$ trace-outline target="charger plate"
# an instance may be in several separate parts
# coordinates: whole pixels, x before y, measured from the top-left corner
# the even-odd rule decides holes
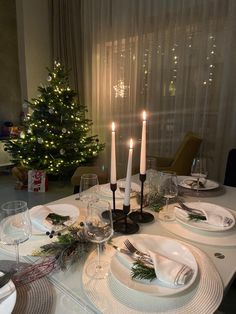
[[[152,296],[144,293],[132,290],[122,284],[110,273],[107,279],[100,280],[96,280],[90,277],[83,271],[82,281],[84,290],[89,299],[96,307],[100,311],[105,314],[111,313],[116,314],[124,313],[129,314],[152,314],[156,313],[175,314],[197,314],[201,313],[208,314],[212,314],[219,306],[223,297],[223,285],[220,277],[213,263],[202,251],[193,246],[185,244],[190,250],[194,256],[198,264],[199,270],[198,275],[194,283],[186,290],[177,295],[161,297]],[[105,256],[109,261],[114,254],[114,250],[110,249]],[[118,242],[123,241],[128,237],[125,236],[117,238]],[[86,262],[85,267],[94,256],[91,254]],[[133,236],[129,236],[130,241]],[[114,242],[116,245],[116,238]]]
[[[2,311],[1,304],[1,299],[0,302],[0,313],[5,314],[9,313],[16,314],[30,314],[35,313],[42,314],[40,313],[47,314],[51,314],[54,306],[55,291],[53,285],[49,281],[47,277],[42,277],[30,283],[18,286],[16,284],[16,293],[17,295],[15,304],[11,309],[10,307],[11,305],[9,302],[9,308],[3,308],[6,311]],[[2,270],[9,271],[14,264],[15,266],[15,262],[10,260],[2,260],[0,263]],[[21,265],[25,265],[22,262]],[[12,293],[11,296],[15,296]],[[11,310],[8,312],[9,309]]]

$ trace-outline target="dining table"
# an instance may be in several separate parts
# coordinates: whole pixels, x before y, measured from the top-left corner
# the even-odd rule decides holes
[[[139,223],[139,231],[134,235],[125,235],[114,231],[112,243],[119,245],[127,238],[145,237],[159,241],[175,241],[188,248],[197,261],[198,272],[194,283],[186,289],[176,294],[172,292],[166,295],[157,295],[135,288],[123,278],[116,278],[116,270],[112,269],[107,278],[101,279],[89,278],[85,273],[84,269],[89,260],[95,257],[96,251],[91,252],[65,270],[56,270],[46,276],[28,284],[26,288],[22,286],[16,289],[16,304],[11,313],[23,314],[37,312],[47,314],[98,313],[171,313],[214,313],[222,301],[234,279],[236,270],[236,226],[228,230],[221,232],[202,230],[187,225],[177,220],[164,222],[158,219],[158,213],[147,206],[143,210],[153,214],[154,220],[148,223]],[[227,209],[236,218],[236,188],[220,185],[218,189],[209,190],[196,196],[192,191],[181,189],[181,197],[186,203],[195,202],[202,202],[217,205]],[[38,234],[33,233],[30,239],[20,245],[20,253],[21,263],[35,263],[40,257],[33,255],[32,251],[37,251],[42,245],[56,241],[56,237],[50,238],[44,233]],[[73,194],[67,197],[62,198],[47,204],[41,204],[48,206],[75,206],[78,210],[77,224],[84,221],[87,208],[87,201],[79,199],[78,194]],[[8,264],[15,259],[14,247],[1,244],[0,249],[1,264]],[[108,243],[102,254],[115,268],[113,256],[118,252]],[[101,193],[101,190],[92,188],[90,192],[95,194],[100,198],[107,200],[112,203],[112,195]],[[130,198],[131,211],[139,209],[139,205],[135,196]],[[117,208],[122,208],[124,199],[117,197],[116,202]],[[132,176],[132,181],[139,185],[139,175]]]

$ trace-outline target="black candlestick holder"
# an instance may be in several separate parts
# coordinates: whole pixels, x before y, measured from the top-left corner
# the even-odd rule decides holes
[[[128,215],[130,211],[130,205],[123,205],[123,216],[120,217],[115,220],[113,226],[115,232],[119,232],[123,234],[133,234],[139,231],[139,225],[133,221],[128,221]]]
[[[117,183],[113,184],[111,182],[110,187],[111,191],[112,191],[113,198],[113,202],[112,217],[114,222],[117,218],[124,216],[123,210],[121,209],[116,209],[115,198],[115,192],[117,189]],[[107,210],[102,213],[102,217],[105,219],[109,219],[110,212]]]
[[[154,216],[151,213],[143,212],[144,194],[144,183],[146,179],[146,174],[140,174],[141,187],[140,204],[140,210],[135,211],[129,214],[129,218],[135,222],[144,223],[148,223],[154,220]]]

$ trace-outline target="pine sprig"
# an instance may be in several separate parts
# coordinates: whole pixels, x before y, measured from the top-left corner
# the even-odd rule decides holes
[[[150,282],[156,279],[156,274],[154,268],[148,266],[140,260],[139,260],[135,262],[134,263],[131,269],[131,275],[132,279],[142,279],[149,280]]]
[[[202,215],[198,214],[189,213],[188,215],[189,219],[189,220],[196,221],[200,221],[198,220],[205,221],[206,219],[206,217]]]

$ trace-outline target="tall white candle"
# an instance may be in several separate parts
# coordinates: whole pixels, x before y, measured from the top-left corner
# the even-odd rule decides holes
[[[116,123],[112,122],[112,126],[111,143],[111,161],[110,178],[110,183],[112,184],[116,184],[116,155],[115,138],[115,124]]]
[[[124,203],[125,206],[129,206],[130,205],[130,201],[131,183],[132,168],[132,164],[133,146],[133,141],[134,140],[130,139],[130,145],[128,159],[127,171],[126,178],[125,190]]]
[[[145,174],[146,172],[146,123],[147,125],[146,116],[146,111],[143,111],[143,115],[142,130],[141,148],[140,157],[140,174]]]

